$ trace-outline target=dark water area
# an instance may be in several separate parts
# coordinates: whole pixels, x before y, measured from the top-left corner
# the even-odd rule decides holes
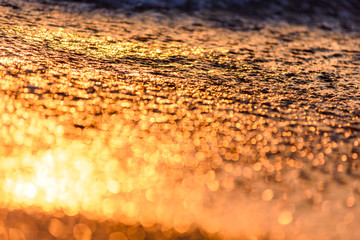
[[[264,0],[222,0],[218,1],[214,0],[173,0],[169,1],[161,0],[74,0],[78,2],[88,2],[95,3],[99,6],[108,7],[117,7],[135,9],[150,9],[154,8],[159,9],[169,9],[194,10],[220,10],[218,9],[234,11],[245,10],[252,12],[264,8],[277,8],[278,11],[286,11],[308,14],[323,11],[330,15],[336,15],[342,18],[346,18],[353,14],[358,14],[360,9],[360,0],[343,0],[345,1],[337,0],[332,1],[322,0],[304,0],[300,1],[290,0],[272,0],[268,1]]]
[[[58,1],[46,0],[44,2],[51,5],[59,5],[69,9],[75,9],[85,11],[97,11],[104,9],[122,11],[145,12],[143,11],[153,10],[167,14],[174,15],[184,12],[206,16],[211,12],[224,11],[220,14],[211,14],[210,20],[215,20],[224,27],[228,27],[232,29],[238,28],[239,22],[227,20],[228,15],[237,15],[249,19],[260,20],[264,22],[270,21],[279,23],[284,22],[300,25],[310,25],[321,28],[328,31],[338,30],[350,32],[360,32],[360,0],[336,0],[332,1],[320,0],[305,0],[301,1],[287,0],[272,0],[268,1],[262,0],[223,0],[219,1],[211,0],[203,0],[199,1],[193,0],[173,0],[169,1],[159,0],[75,0],[71,1],[65,0]],[[74,8],[74,4],[79,4],[75,7]]]

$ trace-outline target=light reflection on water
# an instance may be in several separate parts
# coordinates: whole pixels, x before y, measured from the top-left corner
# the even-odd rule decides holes
[[[342,46],[337,37],[327,32],[317,31],[310,32],[303,26],[265,28],[264,33],[231,31],[198,25],[189,27],[187,19],[179,20],[177,32],[164,36],[164,30],[136,18],[125,19],[137,23],[132,25],[115,19],[113,24],[120,28],[131,25],[134,29],[120,37],[118,28],[108,30],[109,24],[103,24],[104,36],[89,35],[84,26],[55,27],[53,23],[67,19],[67,14],[59,12],[51,18],[40,20],[39,25],[51,22],[53,27],[1,26],[1,34],[6,39],[0,61],[1,100],[0,105],[0,198],[2,210],[0,214],[0,237],[7,239],[117,239],[172,238],[184,236],[191,238],[304,239],[328,239],[340,236],[360,236],[357,226],[360,185],[357,176],[359,171],[358,152],[360,139],[356,124],[359,119],[353,109],[356,104],[356,90],[347,79],[357,66],[347,65],[341,79],[321,71],[334,71],[357,53],[342,51],[342,61],[333,59],[315,64],[307,54],[315,52],[313,58],[327,59]],[[283,41],[278,33],[301,36],[295,43]],[[300,47],[318,48],[322,44],[333,50],[301,51]],[[159,40],[143,35],[143,27],[155,32]],[[348,36],[349,46],[359,46],[359,41]],[[321,44],[313,41],[314,36],[321,37]],[[229,37],[224,40],[217,31],[221,31]],[[265,54],[267,60],[253,57]],[[105,21],[102,17],[94,17],[94,21]],[[281,63],[285,61],[294,61],[289,66]],[[79,35],[72,28],[85,31]],[[332,101],[322,101],[332,94]],[[168,29],[167,22],[159,26]],[[281,51],[272,49],[275,44]],[[341,104],[335,109],[333,104]]]
[[[208,233],[217,233],[223,226],[230,224],[221,221],[221,212],[211,210],[213,206],[209,207],[204,206],[204,201],[209,201],[210,206],[226,200],[213,196],[207,196],[211,192],[218,192],[219,184],[215,177],[215,173],[208,167],[199,165],[198,161],[203,161],[203,159],[194,157],[191,153],[184,152],[180,155],[179,144],[159,141],[149,143],[146,139],[139,140],[136,131],[128,131],[122,132],[122,126],[117,125],[117,129],[112,131],[111,149],[100,135],[89,144],[84,144],[83,141],[62,139],[63,135],[61,129],[56,137],[59,144],[51,146],[51,150],[41,151],[35,154],[24,149],[3,158],[2,172],[6,177],[2,182],[2,205],[11,208],[36,206],[47,212],[63,211],[67,216],[74,216],[80,213],[94,220],[111,219],[130,225],[135,225],[138,221],[144,226],[150,227],[156,223],[160,223],[164,229],[174,229],[180,233],[188,232],[197,225],[201,225]],[[44,128],[42,134],[49,134],[48,122],[37,119],[37,128]],[[53,219],[49,224],[49,230],[52,235],[57,236],[55,224]],[[232,210],[237,211],[239,206],[245,203],[238,202]],[[194,162],[186,161],[185,157],[192,158]],[[234,187],[230,181],[229,191]],[[24,135],[28,134],[25,129]]]

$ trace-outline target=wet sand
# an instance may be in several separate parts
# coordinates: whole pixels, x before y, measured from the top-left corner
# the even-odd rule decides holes
[[[0,71],[0,238],[7,239],[300,239],[358,239],[360,235],[360,177],[360,89],[360,35],[356,25],[323,15],[273,15],[274,8],[258,10],[260,15],[223,12],[135,11],[116,9],[94,9],[92,4],[61,2],[58,6],[51,1],[43,2],[2,1],[0,5]]]

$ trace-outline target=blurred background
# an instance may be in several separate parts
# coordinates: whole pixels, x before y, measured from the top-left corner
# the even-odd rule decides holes
[[[75,0],[82,2],[95,2],[99,4],[132,8],[178,8],[188,10],[218,9],[229,9],[233,10],[250,6],[254,7],[268,5],[278,5],[291,8],[295,7],[301,11],[311,10],[311,8],[319,8],[336,10],[339,6],[342,9],[360,9],[360,0],[331,0],[333,1],[325,0],[256,0]]]
[[[166,10],[170,10],[174,9],[189,12],[195,12],[216,11],[220,10],[234,13],[246,17],[255,18],[267,21],[268,19],[284,21],[302,25],[305,23],[315,26],[319,26],[325,30],[335,30],[331,25],[338,25],[342,30],[359,32],[360,28],[360,0],[268,0],[71,0],[69,1],[65,0],[64,2],[70,2],[72,1],[93,4],[95,8],[122,8],[131,10],[142,11],[150,9],[154,9],[159,11]],[[220,22],[225,15],[221,14],[217,17]],[[328,22],[325,24],[322,22]]]

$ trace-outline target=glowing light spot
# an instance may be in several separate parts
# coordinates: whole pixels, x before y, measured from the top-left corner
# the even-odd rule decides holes
[[[35,197],[37,193],[37,189],[36,188],[33,184],[29,183],[28,183],[26,184],[25,184],[24,188],[24,192],[26,196],[30,198],[34,198]]]
[[[69,216],[76,216],[74,215],[78,214],[78,207],[75,205],[71,206],[66,207],[68,208],[64,208],[64,213]],[[72,198],[70,196],[68,199],[67,197],[67,201],[68,201]],[[69,203],[67,204],[71,204],[73,203]]]
[[[19,183],[15,185],[14,193],[19,197],[21,197],[23,194],[23,184],[21,183]]]
[[[282,211],[278,216],[278,223],[282,225],[286,225],[291,223],[293,219],[293,215],[292,212],[288,211]]]
[[[46,195],[45,199],[46,201],[51,203],[54,202],[55,202],[55,200],[58,194],[58,192],[56,188],[54,188],[48,187],[50,188],[46,188]]]
[[[110,218],[112,217],[115,211],[115,209],[114,202],[109,199],[106,199],[103,201],[102,208],[104,215]]]
[[[153,190],[152,189],[148,189],[146,192],[146,199],[150,202],[154,202],[155,200],[155,194]]]
[[[73,234],[76,240],[90,240],[92,236],[92,232],[90,228],[85,224],[81,223],[77,224],[76,224],[73,229]]]
[[[292,152],[296,152],[297,151],[297,147],[295,146],[291,146],[290,151]]]
[[[56,218],[52,218],[49,223],[48,228],[49,233],[55,237],[59,238],[63,238],[66,237],[67,233],[68,233],[68,229],[66,228],[65,224],[60,221],[60,220]]]
[[[208,185],[209,190],[214,192],[218,190],[219,186],[219,182],[216,180],[212,180],[207,182],[207,187]]]
[[[354,206],[355,204],[355,200],[356,202],[355,197],[351,196],[347,198],[346,201],[346,206],[350,208]]]
[[[263,165],[259,162],[258,162],[254,164],[253,167],[254,171],[260,171],[262,166]]]
[[[120,187],[118,182],[114,180],[112,180],[108,182],[108,191],[115,194],[119,192]]]
[[[343,172],[344,170],[344,165],[340,164],[339,164],[337,168],[338,173],[339,172]]]
[[[266,189],[262,194],[262,196],[261,196],[264,201],[269,201],[273,199],[274,194],[272,190],[270,189]]]

